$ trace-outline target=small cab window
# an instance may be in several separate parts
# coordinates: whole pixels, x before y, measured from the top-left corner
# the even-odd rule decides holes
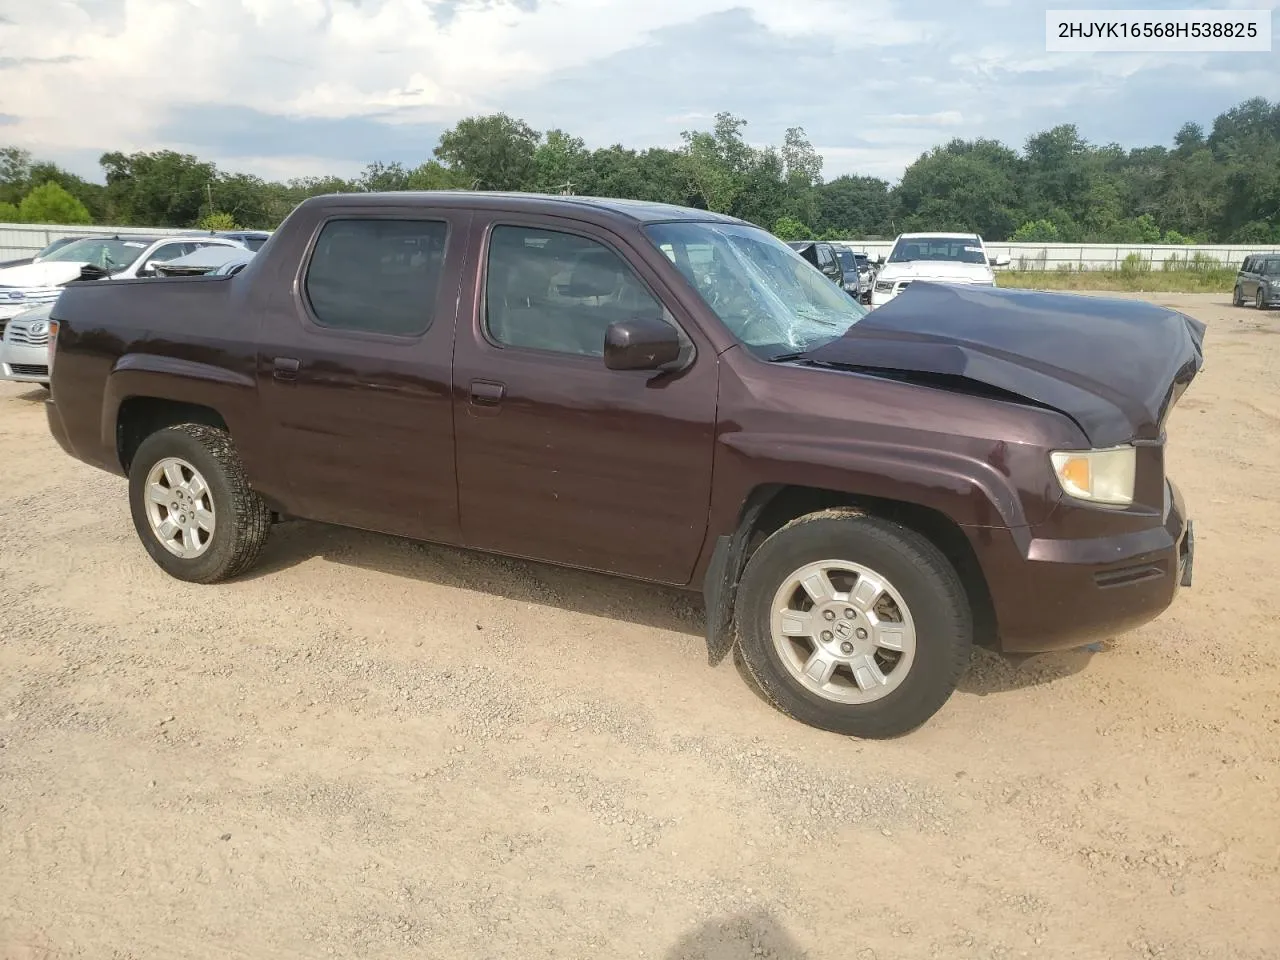
[[[342,219],[328,222],[322,229],[306,273],[305,290],[317,325],[346,331],[407,336],[421,335],[431,324],[443,263],[449,225],[439,220]]]
[[[665,319],[663,308],[616,252],[596,241],[572,234],[518,226],[496,226],[491,234],[486,274],[484,321],[489,337],[499,345],[594,357],[602,356],[606,329],[616,321],[640,318]]]
[[[817,245],[816,250],[817,254],[818,264],[823,267],[828,267],[832,265],[834,261],[831,248],[825,245]]]

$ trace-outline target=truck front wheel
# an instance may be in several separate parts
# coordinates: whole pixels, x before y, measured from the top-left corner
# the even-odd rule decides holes
[[[747,671],[768,700],[785,713],[809,725],[845,735],[881,739],[905,733],[930,719],[950,697],[968,663],[973,633],[971,609],[961,581],[944,555],[926,538],[898,524],[852,510],[835,509],[797,518],[767,538],[751,556],[737,594],[735,617],[741,659]]]
[[[213,583],[236,576],[256,562],[270,529],[270,511],[250,486],[227,431],[202,424],[187,423],[166,428],[147,437],[138,448],[129,469],[129,492],[132,517],[140,539],[153,560],[174,578],[197,583]]]

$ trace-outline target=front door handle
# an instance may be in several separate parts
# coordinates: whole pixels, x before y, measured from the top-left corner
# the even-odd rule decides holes
[[[496,381],[482,380],[472,380],[470,386],[470,397],[473,404],[484,406],[497,406],[505,396],[505,384]]]
[[[294,358],[278,357],[273,360],[273,378],[277,380],[291,381],[296,379],[300,366],[300,361]]]

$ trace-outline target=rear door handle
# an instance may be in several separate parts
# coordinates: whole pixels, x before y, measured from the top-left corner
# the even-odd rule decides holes
[[[299,360],[292,358],[278,357],[273,360],[273,378],[277,380],[291,381],[296,379],[300,366]]]
[[[505,384],[500,382],[484,380],[472,380],[470,386],[470,397],[473,404],[484,406],[497,406],[505,396]]]

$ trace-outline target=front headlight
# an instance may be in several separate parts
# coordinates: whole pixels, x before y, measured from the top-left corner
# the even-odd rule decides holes
[[[877,281],[875,285],[875,290],[882,293],[889,292],[893,289],[893,281]]]
[[[1050,454],[1053,469],[1064,492],[1073,497],[1092,502],[1116,505],[1129,505],[1133,503],[1136,469],[1136,448],[1128,445],[1104,449],[1055,451]]]

